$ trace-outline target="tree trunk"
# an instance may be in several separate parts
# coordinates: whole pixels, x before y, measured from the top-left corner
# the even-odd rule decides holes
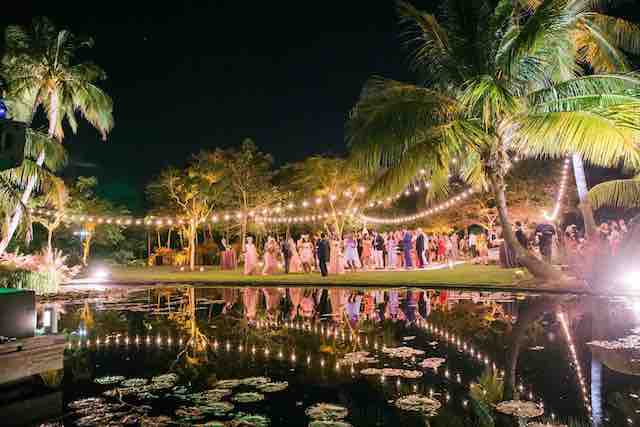
[[[48,233],[47,242],[47,254],[50,260],[54,259],[53,258],[52,237],[53,233],[53,229],[50,227],[48,228],[47,229]]]
[[[83,242],[83,257],[82,261],[84,266],[88,266],[88,258],[90,253],[91,239],[92,241],[91,235],[88,235]]]
[[[503,237],[516,256],[516,260],[528,270],[534,277],[546,280],[558,280],[563,278],[562,274],[554,269],[552,266],[540,260],[528,252],[517,240],[513,229],[508,217],[507,203],[506,199],[504,178],[500,175],[496,173],[490,173],[490,179],[496,201],[499,216],[503,232]]]
[[[158,227],[157,232],[157,240],[158,248],[162,248],[161,238],[160,235],[160,231]]]
[[[580,202],[579,207],[582,213],[585,229],[585,233],[588,238],[593,239],[597,236],[597,228],[594,217],[592,207],[588,199],[588,189],[583,160],[579,154],[573,154],[572,159],[574,174],[576,182],[577,190]]]
[[[20,199],[22,204],[19,204],[15,207],[7,228],[6,233],[0,243],[0,254],[4,253],[14,235],[23,216],[23,208],[22,206],[27,204],[35,187],[37,176],[33,175],[29,177],[26,187]],[[57,91],[51,91],[51,100],[50,107],[51,115],[49,119],[48,137],[51,138],[54,136],[57,120],[58,112],[58,102]],[[45,156],[45,151],[44,149],[38,156],[36,163],[39,168],[44,164]]]
[[[172,228],[170,228],[168,229],[167,242],[167,248],[170,249],[171,247],[171,240]]]
[[[189,243],[190,265],[190,270],[195,270],[195,266],[196,244],[196,234],[197,230],[195,218],[190,221]]]
[[[537,299],[533,299],[527,302],[523,303],[521,309],[518,314],[518,318],[512,330],[507,350],[506,365],[505,369],[503,399],[508,400],[514,399],[517,388],[516,381],[516,375],[517,365],[522,345],[525,341],[529,329],[535,321],[547,312],[551,311],[556,304],[552,298],[544,297]]]

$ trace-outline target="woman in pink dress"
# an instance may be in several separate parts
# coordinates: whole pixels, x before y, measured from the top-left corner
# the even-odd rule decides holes
[[[299,315],[298,310],[301,310],[300,306],[302,302],[304,289],[302,288],[295,287],[297,288],[288,288],[289,295],[291,302],[292,307],[291,310],[291,318],[294,319]]]
[[[340,274],[344,274],[344,264],[342,252],[341,241],[334,238],[330,242],[331,247],[330,252],[330,259],[328,267],[328,273],[333,275]]]
[[[253,242],[253,237],[246,237],[246,243],[244,247],[244,255],[245,259],[244,264],[244,275],[251,275],[255,273],[257,265],[258,257],[256,248]]]
[[[278,269],[277,255],[278,245],[276,241],[273,237],[269,237],[265,245],[264,262],[264,267],[262,273],[264,275],[270,275],[275,273]]]
[[[363,247],[362,252],[362,258],[361,260],[363,269],[368,269],[372,264],[372,259],[373,249],[372,242],[368,234],[366,234],[363,239],[362,244]]]
[[[291,255],[289,267],[289,272],[294,273],[298,273],[302,272],[302,262],[297,250],[294,240],[291,237],[288,241],[289,248]]]
[[[258,296],[258,288],[245,288],[243,291],[243,302],[245,309],[246,316],[248,321],[252,321],[255,320],[257,312]]]
[[[312,243],[309,241],[307,236],[303,236],[301,245],[300,250],[300,257],[303,269],[305,273],[310,273],[314,264],[314,249]]]

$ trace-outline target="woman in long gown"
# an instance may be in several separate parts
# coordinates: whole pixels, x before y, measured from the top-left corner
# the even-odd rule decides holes
[[[245,307],[246,316],[248,321],[252,321],[256,319],[258,300],[258,294],[259,290],[256,288],[245,288],[243,291],[243,303]]]
[[[303,269],[305,273],[310,273],[314,264],[314,252],[313,243],[309,242],[308,237],[304,236],[302,240],[301,246],[300,257]]]
[[[387,264],[387,269],[395,269],[397,260],[396,261],[397,255],[397,243],[395,233],[391,232],[388,235],[386,242],[387,256],[388,257]]]
[[[363,245],[362,254],[362,266],[365,270],[369,268],[372,264],[372,257],[373,251],[372,242],[367,233],[363,238],[362,245]]]
[[[359,260],[357,248],[357,242],[353,235],[348,235],[344,242],[345,250],[345,260],[346,267],[352,271],[356,271],[359,265]]]
[[[341,245],[341,241],[334,238],[331,241],[330,259],[328,269],[328,274],[344,274],[344,267],[342,251]]]
[[[253,242],[253,238],[249,236],[246,238],[246,242],[244,248],[244,255],[245,259],[244,264],[244,275],[250,275],[255,274],[258,260],[257,250]]]
[[[264,267],[262,273],[264,275],[269,275],[273,274],[278,270],[277,253],[278,245],[276,241],[273,237],[269,237],[265,245],[264,262]]]
[[[294,241],[291,237],[288,241],[289,248],[291,255],[289,267],[289,272],[294,273],[298,273],[302,272],[302,262]]]

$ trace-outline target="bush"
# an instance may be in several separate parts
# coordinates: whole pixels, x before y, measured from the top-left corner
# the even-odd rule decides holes
[[[0,287],[6,288],[25,289],[33,290],[39,295],[58,292],[58,282],[56,279],[56,274],[48,272],[37,272],[19,269],[14,270],[3,267],[0,271]]]

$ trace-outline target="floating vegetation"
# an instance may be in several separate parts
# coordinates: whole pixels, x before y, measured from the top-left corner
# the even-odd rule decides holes
[[[264,395],[260,393],[252,392],[246,392],[244,393],[239,393],[233,396],[232,400],[239,403],[249,403],[256,402],[264,400]]]
[[[178,380],[178,375],[174,373],[167,373],[169,374],[165,374],[153,377],[151,380],[154,383],[176,383]]]
[[[125,376],[103,376],[105,377],[96,378],[94,381],[95,383],[103,385],[110,385],[117,384],[125,380]]]
[[[373,357],[370,357],[370,353],[365,351],[360,351],[358,352],[346,353],[342,359],[340,359],[340,363],[344,363],[356,365],[357,364],[373,363],[377,362],[377,359]]]
[[[527,427],[569,427],[565,424],[555,424],[545,423],[535,422],[531,422],[527,424]]]
[[[411,341],[415,340],[416,337],[414,336],[407,336],[402,338],[402,341]]]
[[[197,421],[203,419],[205,416],[205,412],[198,407],[181,407],[176,409],[174,415],[178,417],[180,421]]]
[[[77,400],[68,404],[68,407],[72,409],[82,409],[90,407],[94,407],[98,405],[102,405],[106,402],[101,398],[93,398],[88,398]]]
[[[122,382],[121,385],[126,388],[131,387],[138,387],[146,385],[148,382],[148,380],[143,378],[132,378]]]
[[[437,410],[441,407],[441,403],[438,401],[427,396],[418,394],[412,394],[400,398],[395,401],[395,406],[403,410],[408,411],[419,412],[427,416],[432,416],[436,415]]]
[[[334,404],[324,403],[318,403],[306,409],[305,413],[309,417],[314,420],[321,420],[330,421],[341,420],[345,418],[348,414],[348,409],[342,406]]]
[[[242,385],[253,387],[255,387],[269,383],[272,381],[271,378],[265,377],[249,377],[241,380]]]
[[[442,364],[446,362],[446,359],[442,358],[428,358],[423,360],[420,364],[421,367],[429,369],[438,369]]]
[[[228,402],[224,402],[212,402],[206,405],[207,413],[210,413],[216,416],[220,416],[225,415],[233,410],[236,407],[232,403]]]
[[[381,368],[383,369],[375,368],[368,368],[359,372],[363,375],[381,375],[387,377],[400,377],[410,379],[422,378],[423,374],[421,371],[413,370],[408,370],[392,368]]]
[[[244,384],[243,380],[237,379],[228,379],[226,380],[221,380],[217,382],[214,386],[217,388],[226,389],[230,389],[238,387]]]
[[[272,382],[264,384],[261,385],[257,387],[259,391],[263,392],[264,393],[270,393],[279,392],[284,390],[288,388],[288,384],[287,380],[282,382]]]
[[[543,415],[544,411],[543,406],[531,401],[512,400],[508,401],[503,401],[496,405],[496,411],[509,415],[515,416],[519,418],[531,418]]]
[[[309,427],[352,427],[352,425],[348,423],[343,421],[323,420],[315,420],[311,422],[310,422],[308,426]]]
[[[189,394],[184,397],[200,404],[208,404],[213,402],[217,402],[221,400],[232,393],[232,389],[210,389],[202,392],[194,393]]]
[[[425,353],[424,351],[416,349],[409,347],[388,347],[382,349],[383,352],[391,357],[404,358],[409,358],[417,356],[424,355]]]
[[[268,427],[271,421],[266,416],[257,414],[247,414],[242,412],[238,412],[235,416],[233,420],[228,424],[231,427]]]

